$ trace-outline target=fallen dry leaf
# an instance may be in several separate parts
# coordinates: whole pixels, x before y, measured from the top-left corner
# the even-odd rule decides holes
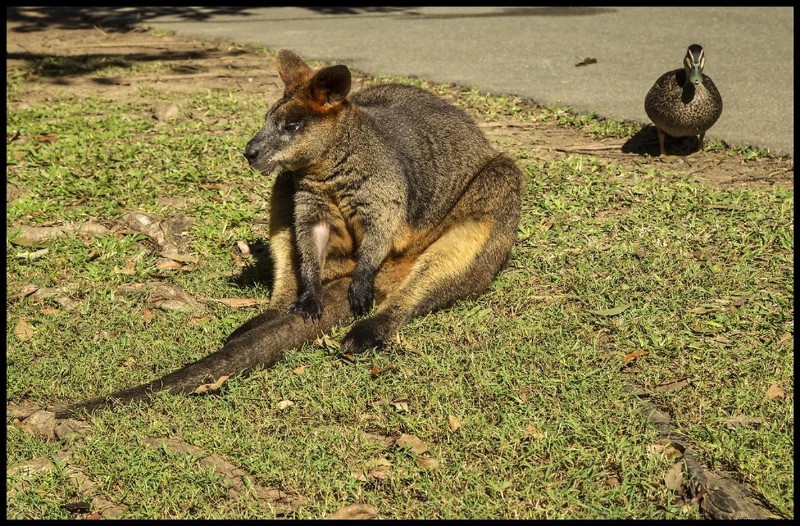
[[[391,364],[387,366],[382,368],[380,367],[374,366],[370,369],[370,373],[371,377],[375,377],[385,372],[395,369],[395,366]]]
[[[154,310],[151,308],[145,307],[142,316],[144,324],[147,325],[151,322],[153,316]]]
[[[236,244],[243,258],[247,258],[251,256],[251,252],[250,247],[247,242],[246,242],[242,240],[237,240]]]
[[[683,477],[682,468],[683,462],[677,462],[669,468],[665,474],[664,478],[665,484],[667,488],[674,491],[678,491],[683,484]]]
[[[734,415],[733,417],[729,418],[724,421],[727,427],[732,430],[738,427],[753,425],[759,425],[763,423],[764,419],[760,417],[751,417],[743,415]]]
[[[303,374],[306,368],[305,364],[296,368],[292,369],[292,372],[295,374]]]
[[[413,455],[418,455],[427,451],[429,447],[415,435],[401,434],[401,436],[397,439],[396,444],[403,449],[408,449]]]
[[[278,405],[278,409],[282,411],[287,409],[295,405],[295,402],[294,402],[290,400],[281,400]]]
[[[328,334],[324,334],[315,340],[313,344],[320,346],[330,349],[334,350],[338,350],[340,346],[340,343],[332,338]]]
[[[137,273],[136,268],[136,263],[132,260],[127,261],[125,269],[120,269],[115,266],[113,270],[114,274],[129,275],[134,275]]]
[[[532,425],[527,425],[523,433],[523,438],[532,438],[536,440],[539,440],[544,437],[544,434]]]
[[[428,457],[418,457],[417,460],[418,465],[423,469],[432,469],[438,467],[440,463],[436,459]]]
[[[353,476],[358,479],[366,482],[371,478],[382,480],[386,477],[392,466],[391,462],[382,456],[381,458],[373,459],[367,462],[363,471],[357,471],[352,473]]]
[[[41,143],[53,143],[58,141],[60,139],[54,134],[42,134],[34,137],[35,141]]]
[[[766,392],[765,395],[768,398],[772,400],[780,399],[785,397],[785,393],[777,384],[773,383]]]
[[[180,270],[184,269],[184,265],[177,261],[169,258],[159,257],[156,264],[156,268],[160,270]]]
[[[215,382],[211,383],[203,384],[198,387],[192,392],[196,394],[201,394],[218,390],[229,378],[229,375],[223,375],[218,378]]]
[[[705,308],[701,306],[699,306],[688,310],[689,313],[696,314],[704,314],[708,312],[708,309]]]
[[[326,518],[331,519],[361,519],[361,520],[374,518],[377,514],[376,508],[372,505],[359,503],[344,506]]]
[[[649,354],[645,351],[641,349],[634,351],[625,355],[622,362],[622,365],[625,365],[633,360],[637,358]]]
[[[16,325],[15,324],[14,333],[18,340],[25,341],[31,338],[35,334],[35,330],[28,322],[26,318],[20,318]]]
[[[407,398],[397,398],[391,401],[391,405],[399,411],[407,412],[409,411],[408,400]]]
[[[461,423],[457,417],[451,414],[452,415],[448,415],[449,425],[451,431],[455,431],[461,427]]]

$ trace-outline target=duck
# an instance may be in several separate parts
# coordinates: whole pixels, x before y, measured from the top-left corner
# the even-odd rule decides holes
[[[703,47],[698,44],[692,44],[688,48],[681,68],[666,72],[657,79],[645,97],[645,111],[657,130],[660,148],[662,157],[666,155],[665,142],[666,135],[675,138],[682,137],[699,136],[699,144],[698,151],[702,150],[705,134],[718,120],[722,112],[723,105],[721,96],[712,79],[703,73],[705,65],[705,55]]]

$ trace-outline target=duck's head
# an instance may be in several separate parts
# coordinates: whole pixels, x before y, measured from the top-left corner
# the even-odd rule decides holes
[[[701,84],[703,81],[703,71],[705,60],[703,48],[697,44],[693,44],[688,47],[686,55],[684,59],[684,67],[686,71],[687,77],[692,84],[696,86]]]

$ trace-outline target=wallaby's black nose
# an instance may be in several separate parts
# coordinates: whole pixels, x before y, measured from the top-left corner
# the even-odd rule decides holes
[[[253,163],[257,159],[259,155],[259,148],[253,148],[248,145],[245,149],[243,153],[249,163]]]

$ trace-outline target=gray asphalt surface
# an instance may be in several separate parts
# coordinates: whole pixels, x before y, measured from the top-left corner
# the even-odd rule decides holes
[[[603,116],[649,122],[643,107],[644,97],[656,78],[668,70],[679,68],[689,44],[700,43],[706,50],[706,74],[713,79],[725,102],[722,116],[706,136],[723,140],[734,146],[754,146],[793,156],[793,49],[793,7],[630,7],[614,8],[488,7],[346,8],[274,7],[270,8],[195,8],[193,12],[150,13],[141,23],[187,36],[264,46],[274,51],[286,47],[309,59],[343,63],[370,74],[416,76],[438,82],[453,82],[497,94],[517,95],[542,104],[569,106],[580,112],[592,110]],[[575,64],[589,56],[598,62],[578,68]]]

